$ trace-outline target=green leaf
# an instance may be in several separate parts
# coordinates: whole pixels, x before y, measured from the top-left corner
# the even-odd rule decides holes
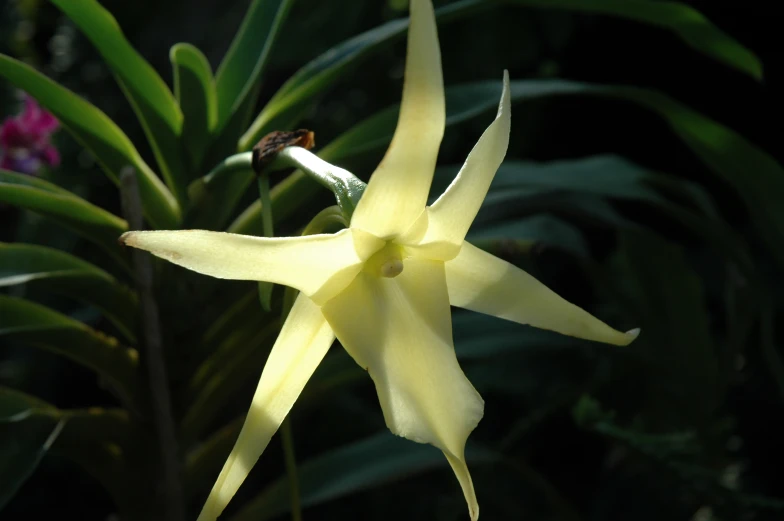
[[[339,136],[319,151],[318,155],[324,160],[335,164],[388,146],[395,128],[399,106],[394,105],[362,121]],[[482,114],[496,107],[501,94],[501,81],[495,82],[481,82],[461,85],[447,89],[447,128]],[[273,210],[276,220],[283,221],[293,213],[293,209],[310,200],[319,190],[319,185],[298,170],[276,185],[271,191]],[[229,232],[261,235],[260,218],[260,203],[256,200],[228,228]],[[524,81],[512,82],[512,100],[516,102],[550,95],[550,87]],[[221,194],[226,201],[237,201],[241,195],[228,186]],[[241,179],[235,179],[231,181],[239,188]],[[452,5],[468,5],[468,1]],[[225,186],[223,181],[219,186]]]
[[[531,80],[512,82],[512,96],[515,101],[539,95],[590,95],[630,101],[650,110],[665,120],[680,139],[714,172],[733,188],[744,202],[755,225],[779,261],[784,264],[784,208],[779,202],[784,199],[784,170],[771,155],[751,143],[738,133],[704,116],[663,94],[649,90],[631,87],[594,85],[560,80]],[[458,97],[471,102],[459,105],[464,114],[474,114],[492,109],[496,106],[500,86],[495,86],[495,95],[491,95],[491,83],[459,86],[449,90],[448,95],[457,91]]]
[[[245,104],[247,98],[255,93],[255,87],[260,81],[264,68],[267,63],[276,39],[292,5],[294,0],[253,0],[245,16],[244,20],[218,70],[216,76],[218,100],[218,111],[217,128],[222,129],[233,113]]]
[[[571,10],[615,16],[653,25],[672,31],[693,48],[759,80],[762,76],[762,64],[755,55],[709,22],[705,17],[691,7],[673,2],[658,2],[643,0],[505,0],[509,3],[553,9]],[[288,127],[280,124],[289,120],[288,113],[302,110],[301,106],[313,103],[312,98],[325,90],[367,58],[395,41],[408,29],[408,19],[393,21],[361,34],[329,50],[298,71],[276,94],[258,116],[240,142],[239,150],[248,150],[266,133]],[[436,10],[438,23],[442,24],[456,18],[476,13],[480,9],[492,7],[497,3],[486,1],[463,0]]]
[[[32,474],[60,433],[64,423],[49,412],[57,412],[52,406],[41,400],[21,392],[0,386],[0,511],[4,508],[21,486]]]
[[[297,468],[302,506],[307,507],[316,505],[411,476],[439,468],[447,468],[447,462],[440,450],[428,445],[417,444],[395,436],[387,431],[379,434],[332,450],[304,463]],[[234,516],[230,521],[264,521],[288,512],[290,506],[287,477],[282,477],[275,481]],[[498,457],[494,452],[468,445],[466,457],[470,464],[484,464],[496,461]]]
[[[131,142],[119,127],[100,110],[72,92],[47,78],[29,66],[0,53],[0,75],[19,88],[29,93],[44,107],[55,115],[75,139],[90,150],[109,177],[118,184],[121,170],[127,166],[134,167],[138,175],[140,192],[144,207],[145,216],[153,227],[165,229],[177,228],[180,217],[180,210],[176,201],[166,187],[143,160]]]
[[[399,19],[387,23],[356,36],[327,51],[303,67],[292,76],[270,100],[240,140],[238,150],[243,151],[250,150],[264,135],[274,130],[283,130],[294,124],[297,118],[316,102],[316,97],[358,66],[364,61],[405,35],[408,25],[408,19]],[[494,3],[481,0],[462,0],[436,10],[437,21],[441,23],[472,14],[482,9],[492,7]]]
[[[705,425],[712,420],[714,411],[722,402],[727,383],[720,378],[717,356],[710,330],[710,322],[701,280],[694,271],[681,248],[650,234],[624,234],[615,270],[619,286],[628,296],[632,313],[638,318],[642,333],[635,343],[635,355],[641,357],[648,388],[658,399],[647,403],[649,419],[671,428]]]
[[[255,176],[252,166],[252,152],[247,152],[242,154],[235,154],[223,160],[206,175],[194,180],[188,188],[189,196],[192,203],[192,210],[186,217],[186,227],[202,229],[220,229],[232,214],[239,199],[253,180]]]
[[[587,216],[585,203],[580,201],[574,209],[564,205],[558,196],[552,199],[554,192],[571,192],[620,200],[639,202],[656,208],[679,225],[691,231],[697,239],[709,243],[728,258],[736,261],[747,276],[751,276],[752,263],[748,249],[741,237],[720,218],[713,202],[699,185],[669,175],[651,172],[620,157],[607,155],[579,159],[539,163],[519,161],[508,161],[501,165],[493,181],[485,204],[472,230],[472,236],[486,239],[491,237],[530,238],[524,228],[515,233],[517,222],[507,223],[498,220],[505,215],[529,215],[534,212],[545,211],[575,215],[575,211],[583,209],[575,225]],[[432,198],[440,195],[457,173],[459,166],[438,168],[431,189]],[[607,217],[596,222],[607,224],[617,223],[624,227],[628,224],[593,204],[592,209]],[[580,255],[580,251],[572,236],[569,250]],[[666,196],[670,194],[676,196],[677,200],[687,202],[688,206],[675,202]]]
[[[32,288],[39,288],[60,293],[95,306],[110,320],[131,343],[135,343],[135,338],[137,311],[137,296],[128,287],[121,284],[111,275],[91,264],[64,252],[41,246],[14,243],[10,244],[0,242],[0,287],[22,284]]]
[[[0,424],[9,423],[21,420],[37,412],[55,411],[54,407],[43,400],[14,389],[0,386]]]
[[[117,241],[118,237],[127,230],[127,223],[114,215],[47,181],[26,175],[0,170],[0,201],[41,214],[68,228],[101,247],[123,266],[128,267],[128,261],[123,254]]]
[[[567,252],[576,257],[584,259],[589,257],[589,249],[587,241],[577,227],[559,218],[545,214],[514,219],[472,227],[467,237],[468,241],[492,253],[497,254],[511,247],[517,250],[528,251],[538,244],[542,244]]]
[[[114,17],[95,0],[50,0],[74,22],[100,53],[116,76],[118,83],[138,116],[169,189],[174,193],[181,205],[184,205],[186,182],[180,141],[183,119],[180,109],[170,89],[151,66],[127,41]]]
[[[128,405],[134,410],[139,410],[140,388],[138,380],[138,353],[133,349],[123,346],[115,339],[92,329],[81,323],[48,308],[25,300],[0,295],[0,337],[12,341],[17,341],[47,350],[66,357],[93,370],[102,376],[111,389]]]
[[[185,439],[198,439],[202,432],[228,404],[235,400],[237,392],[254,380],[260,377],[266,358],[279,330],[279,323],[273,322],[261,328],[250,328],[228,338],[225,343],[218,348],[214,354],[199,367],[188,387],[188,395],[189,406],[183,417],[180,429]],[[244,333],[251,333],[249,337]]]
[[[692,48],[728,66],[759,80],[763,78],[763,67],[759,59],[750,51],[714,25],[703,15],[692,7],[681,3],[669,1],[635,0],[506,0],[506,2],[519,5],[552,9],[562,9],[614,16],[659,27],[671,31]]]
[[[205,56],[195,46],[185,43],[180,43],[173,46],[170,51],[170,58],[173,68],[175,94],[183,114],[181,140],[189,157],[192,171],[199,172],[206,151],[210,144],[217,119],[217,98],[215,82],[210,65]]]
[[[715,173],[731,186],[743,201],[756,228],[780,263],[784,266],[784,207],[781,203],[784,198],[784,168],[768,153],[750,142],[736,132],[674,100],[658,92],[630,87],[610,87],[583,85],[587,93],[630,100],[653,111],[667,122],[678,137]]]
[[[595,85],[559,80],[524,80],[512,82],[511,91],[513,103],[551,96],[574,95],[590,95],[631,101],[654,112],[668,122],[672,129],[699,158],[735,190],[746,204],[754,223],[780,262],[784,263],[784,206],[778,203],[784,199],[784,169],[766,152],[760,149],[732,130],[657,92],[639,88]],[[372,116],[351,129],[322,149],[319,155],[327,161],[346,160],[350,157],[386,146],[393,134],[397,107],[392,107]],[[501,89],[500,82],[480,82],[447,88],[447,125],[455,124],[496,108]],[[300,197],[307,199],[317,192],[317,188],[304,180],[302,173],[295,173],[286,180],[287,184],[272,192],[273,206],[282,192],[292,190]],[[253,221],[259,212],[255,204],[245,212],[230,229],[257,231]],[[275,207],[276,216],[281,213]]]

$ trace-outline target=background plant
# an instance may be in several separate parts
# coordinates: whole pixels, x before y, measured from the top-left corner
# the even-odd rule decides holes
[[[511,150],[473,231],[473,240],[530,270],[573,301],[620,327],[641,325],[644,333],[632,349],[618,350],[567,339],[469,314],[454,314],[456,345],[467,374],[488,401],[488,413],[469,446],[484,518],[601,519],[780,518],[782,485],[777,473],[784,380],[777,329],[784,221],[782,167],[770,153],[779,144],[764,122],[770,107],[759,58],[690,7],[666,1],[463,1],[442,3],[439,27],[444,51],[449,119],[442,164],[433,192],[438,194],[495,109],[499,70],[510,68],[515,103]],[[155,435],[133,263],[115,241],[127,225],[115,184],[126,165],[136,169],[149,228],[198,227],[261,234],[260,212],[250,170],[205,178],[218,161],[251,147],[266,131],[302,127],[314,129],[320,156],[366,178],[389,141],[396,114],[405,5],[252,1],[235,36],[243,5],[233,6],[212,25],[215,6],[171,3],[170,12],[93,2],[19,2],[26,25],[4,18],[10,54],[37,63],[69,91],[12,58],[0,56],[0,75],[8,81],[7,113],[11,113],[11,85],[28,92],[57,116],[75,140],[60,135],[64,164],[41,179],[0,172],[4,243],[0,248],[0,335],[4,344],[0,404],[0,490],[4,519],[27,519],[67,512],[98,519],[115,510],[122,519],[151,519],[165,511],[166,497],[159,493],[160,447]],[[217,282],[156,262],[155,275],[187,513],[199,508],[232,443],[279,323],[282,293],[273,292],[272,311],[262,311],[254,284]],[[290,422],[297,450],[300,503],[333,517],[362,507],[369,517],[464,517],[461,497],[435,449],[408,444],[385,433],[372,388],[341,350],[334,350],[308,387]],[[271,449],[225,516],[242,520],[283,516],[291,506],[282,452]],[[273,213],[279,233],[297,233],[332,197],[299,173],[273,180]],[[114,12],[133,47],[112,22]],[[204,48],[176,44],[177,35]]]

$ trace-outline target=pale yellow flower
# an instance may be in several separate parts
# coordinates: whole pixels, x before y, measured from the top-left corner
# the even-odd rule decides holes
[[[336,337],[357,363],[368,371],[374,382],[386,423],[391,432],[417,442],[432,444],[442,450],[460,482],[472,520],[478,519],[478,505],[464,455],[465,441],[483,415],[483,400],[464,375],[454,353],[449,304],[573,336],[623,346],[634,340],[637,332],[620,333],[560,297],[522,270],[463,241],[507,150],[510,126],[510,94],[507,74],[497,116],[478,141],[455,180],[431,207],[426,202],[445,125],[445,105],[440,53],[431,0],[412,0],[404,89],[397,127],[390,147],[372,177],[350,221],[350,227],[335,234],[279,238],[264,238],[198,230],[133,232],[123,235],[124,242],[197,272],[225,279],[266,281],[291,286],[300,292],[265,366],[242,431],[200,515],[199,521],[214,521],[239,488]]]

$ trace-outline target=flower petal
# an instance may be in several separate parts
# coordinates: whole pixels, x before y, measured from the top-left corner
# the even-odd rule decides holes
[[[324,234],[299,237],[267,238],[199,230],[128,232],[120,238],[126,245],[149,251],[158,257],[200,273],[223,279],[266,281],[286,285],[301,291],[318,303],[330,298],[349,284],[368,257],[383,246],[384,242],[360,230],[347,229],[331,235]]]
[[[344,347],[359,365],[367,369],[374,381],[387,425],[392,432],[417,442],[430,443],[445,452],[461,484],[473,519],[478,511],[472,483],[464,459],[464,448],[467,437],[476,426],[483,415],[483,400],[462,372],[456,358],[452,341],[450,312],[443,263],[429,260],[406,259],[402,273],[394,278],[382,278],[362,271],[342,293],[322,306],[322,311]]]
[[[411,22],[408,35],[408,44],[403,93],[399,117],[394,136],[384,158],[371,177],[368,185],[352,217],[351,226],[360,228],[382,238],[390,238],[404,232],[424,210],[445,125],[445,104],[440,52],[434,13],[430,0],[411,0]]]
[[[440,260],[447,260],[456,254],[482,204],[497,170],[504,158],[508,147],[511,121],[511,112],[510,89],[508,72],[504,71],[503,90],[496,118],[485,131],[468,156],[463,166],[453,181],[446,190],[427,210],[419,219],[427,219],[425,236],[419,241],[418,247],[434,250],[440,245],[448,247],[444,250],[449,252],[449,245],[453,246],[452,255],[447,258],[437,254]]]
[[[250,409],[238,438],[199,516],[198,521],[215,521],[238,489],[268,444],[334,340],[334,335],[317,305],[301,294],[295,302],[265,365]]]
[[[445,264],[448,290],[451,304],[490,315],[575,337],[618,345],[626,345],[633,341],[639,333],[638,329],[623,333],[615,330],[580,308],[566,301],[526,272],[464,241],[459,256]]]

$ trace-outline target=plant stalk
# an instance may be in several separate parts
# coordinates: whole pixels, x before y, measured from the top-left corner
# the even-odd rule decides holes
[[[171,402],[164,356],[159,313],[153,290],[153,269],[150,255],[135,248],[132,252],[133,263],[140,304],[143,349],[140,354],[146,363],[150,393],[150,402],[159,445],[163,478],[164,520],[169,521],[184,521],[185,517],[180,469],[179,452],[171,406]],[[143,212],[136,173],[133,168],[127,167],[121,172],[120,181],[123,213],[131,230],[143,230]]]

